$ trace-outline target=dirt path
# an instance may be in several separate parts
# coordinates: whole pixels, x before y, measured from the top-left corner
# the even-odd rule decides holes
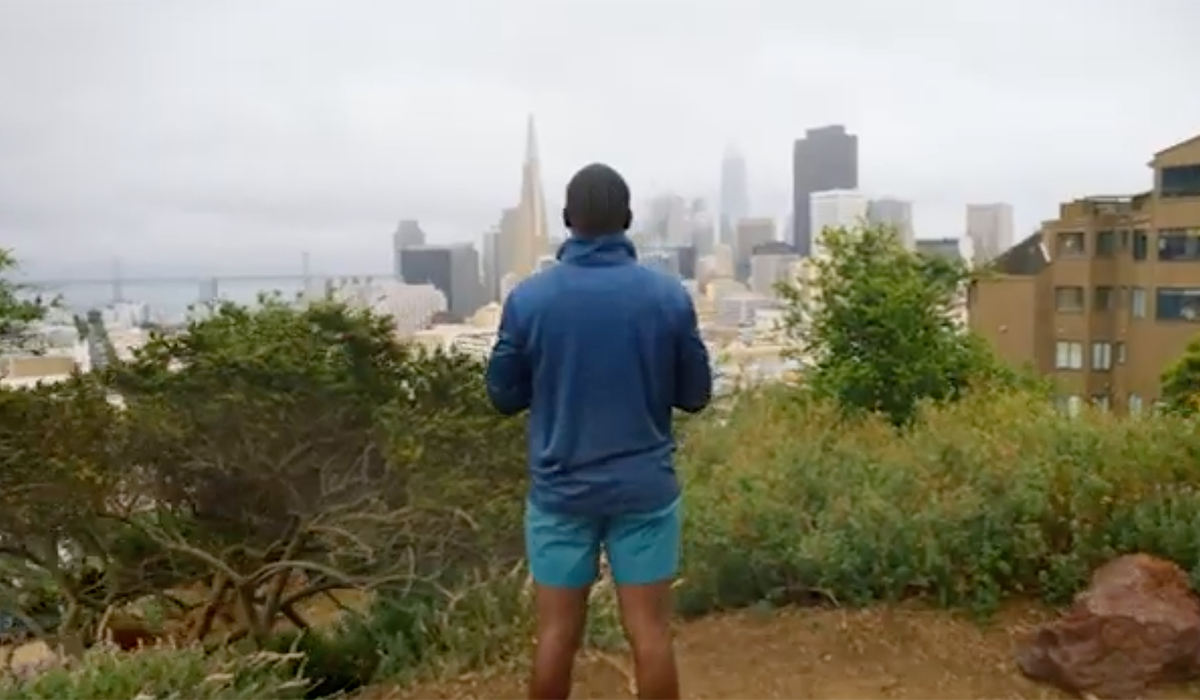
[[[678,641],[684,696],[689,698],[894,699],[1033,699],[1070,697],[1022,678],[1011,661],[1010,652],[1015,637],[1046,616],[1032,609],[1008,609],[986,628],[947,613],[904,609],[864,611],[806,610],[747,612],[705,619],[681,626]],[[412,698],[524,698],[523,678],[519,675],[484,673],[451,682],[404,689],[374,688],[358,697],[376,700],[398,700]],[[574,698],[631,698],[625,659],[591,657],[580,664]],[[1177,700],[1200,697],[1200,686],[1166,688],[1147,697],[1162,700]]]

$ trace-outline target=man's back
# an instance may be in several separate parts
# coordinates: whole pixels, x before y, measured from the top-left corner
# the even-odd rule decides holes
[[[654,511],[679,496],[673,463],[672,406],[694,411],[705,407],[712,389],[707,353],[697,334],[693,304],[678,280],[636,264],[635,248],[625,235],[615,234],[589,239],[570,238],[560,252],[560,264],[523,282],[506,299],[502,331],[521,349],[529,373],[530,401],[529,459],[532,478],[531,501],[544,511],[601,516]],[[503,362],[489,365],[489,389],[504,385]]]

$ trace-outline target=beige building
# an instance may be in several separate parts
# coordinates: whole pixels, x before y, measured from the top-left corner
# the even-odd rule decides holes
[[[1062,405],[1070,409],[1087,401],[1135,413],[1159,400],[1162,371],[1181,355],[1187,343],[1200,333],[1200,140],[1199,136],[1157,152],[1150,161],[1152,189],[1138,195],[1090,197],[1061,204],[1057,218],[1044,222],[1040,230],[995,258],[989,274],[973,283],[968,294],[969,326],[990,341],[1000,356],[1016,365],[1027,365],[1055,380]]]

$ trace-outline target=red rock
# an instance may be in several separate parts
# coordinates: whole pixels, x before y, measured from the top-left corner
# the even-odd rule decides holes
[[[1153,683],[1185,681],[1200,676],[1200,601],[1191,588],[1187,573],[1173,562],[1142,554],[1119,557],[1094,571],[1090,586],[1077,596],[1066,616],[1037,630],[1016,648],[1016,661],[1023,673],[1036,680],[1047,682],[1074,693],[1114,699],[1139,697]]]

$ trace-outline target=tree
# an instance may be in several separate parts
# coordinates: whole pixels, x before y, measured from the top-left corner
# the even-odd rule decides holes
[[[117,363],[106,372],[109,383],[125,402],[130,438],[125,456],[138,469],[129,476],[129,487],[147,495],[152,503],[139,517],[123,519],[167,552],[204,570],[209,594],[192,637],[204,639],[218,610],[235,609],[239,628],[234,632],[265,645],[279,615],[302,627],[308,626],[298,606],[313,596],[337,589],[411,586],[439,575],[448,564],[471,559],[471,547],[481,542],[466,507],[488,503],[491,494],[508,492],[518,480],[519,431],[486,409],[479,364],[459,356],[426,353],[393,339],[390,319],[328,301],[300,308],[277,299],[263,299],[257,310],[224,303],[177,335],[156,335],[127,363]],[[477,473],[470,494],[461,487],[464,469]]]
[[[47,308],[40,298],[29,299],[24,296],[29,290],[24,286],[12,281],[9,277],[17,268],[17,261],[10,250],[0,248],[0,351],[23,345],[28,339],[29,326],[44,317]]]
[[[1187,345],[1182,355],[1162,373],[1162,397],[1166,410],[1185,415],[1193,415],[1200,412],[1200,335],[1196,335]]]
[[[824,255],[814,259],[807,284],[784,286],[781,291],[787,303],[785,327],[791,337],[800,342],[797,354],[808,367],[805,382],[814,393],[833,399],[846,410],[882,413],[898,427],[912,421],[922,400],[957,400],[973,382],[1003,373],[982,341],[961,327],[951,316],[970,276],[965,264],[941,257],[920,255],[906,249],[891,227],[865,226],[825,230],[822,240]]]
[[[27,629],[39,635],[72,635],[94,624],[106,609],[154,591],[136,571],[155,565],[152,553],[121,547],[122,527],[107,516],[129,513],[135,504],[124,487],[126,466],[121,454],[124,431],[119,410],[108,401],[106,392],[93,377],[77,376],[64,382],[27,389],[0,389],[0,611],[20,619]]]

